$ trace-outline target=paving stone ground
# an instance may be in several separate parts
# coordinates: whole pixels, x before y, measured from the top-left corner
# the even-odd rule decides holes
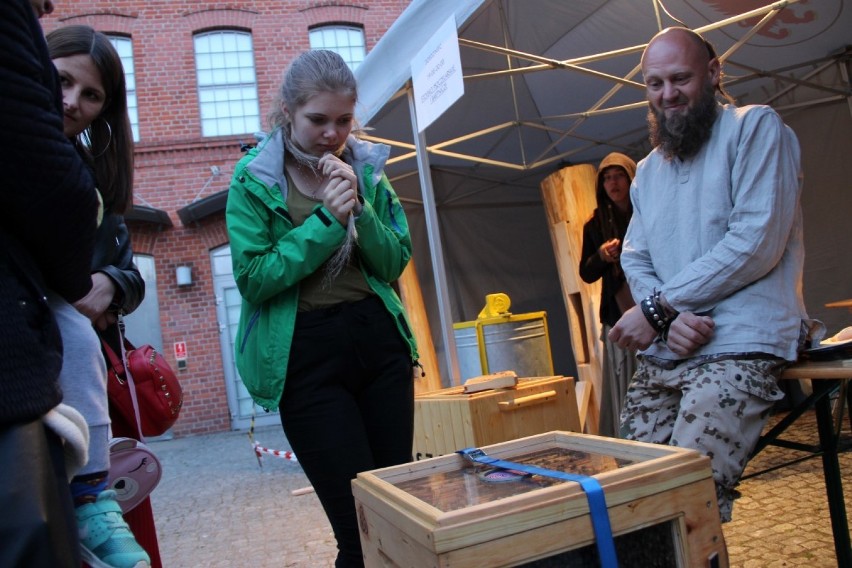
[[[336,553],[333,536],[315,494],[292,496],[291,491],[310,486],[298,463],[266,455],[260,469],[246,432],[226,432],[150,442],[163,464],[164,477],[152,497],[164,566],[168,568],[220,567],[224,568],[307,567],[332,567]],[[820,460],[815,458],[745,480],[739,488],[743,496],[736,502],[732,521],[723,527],[733,568],[837,567]],[[770,447],[751,461],[747,475],[804,454],[792,450]],[[785,436],[802,442],[817,442],[814,417],[809,412]],[[290,449],[279,426],[257,430],[254,437],[265,447],[283,450]],[[841,465],[847,497],[847,513],[852,519],[852,452],[841,454]],[[850,435],[848,418],[843,424],[845,435]]]

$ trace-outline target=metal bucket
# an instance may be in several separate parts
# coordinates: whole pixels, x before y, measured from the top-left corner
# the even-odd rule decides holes
[[[541,312],[533,314],[500,317],[454,324],[454,334],[462,382],[472,377],[511,369],[520,377],[549,376],[553,375],[553,366],[545,313]]]

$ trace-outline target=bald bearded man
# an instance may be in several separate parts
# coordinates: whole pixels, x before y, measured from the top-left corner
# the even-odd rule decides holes
[[[621,434],[623,438],[695,448],[711,458],[721,519],[729,522],[736,486],[776,400],[784,396],[776,381],[784,368],[823,326],[807,318],[802,295],[803,244],[802,235],[800,146],[794,134],[768,105],[736,107],[721,85],[722,67],[711,44],[687,28],[668,28],[653,37],[642,56],[642,70],[649,104],[648,121],[653,151],[639,163],[631,192],[634,213],[624,241],[621,262],[637,306],[626,312],[611,330],[610,339],[622,347],[640,349],[638,367],[629,387],[621,418]]]

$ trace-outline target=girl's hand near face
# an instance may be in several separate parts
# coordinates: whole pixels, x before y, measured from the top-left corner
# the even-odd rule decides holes
[[[320,173],[325,177],[330,179],[335,178],[340,178],[349,181],[352,188],[357,189],[357,178],[351,166],[333,154],[327,153],[320,158],[317,166]]]
[[[346,226],[349,214],[352,212],[357,202],[354,191],[349,181],[338,177],[329,179],[323,193],[323,204],[342,225]]]
[[[328,179],[323,196],[324,205],[342,225],[346,225],[350,212],[356,215],[360,214],[362,207],[357,198],[357,179],[351,166],[332,154],[326,154],[319,160],[318,169],[323,176]]]

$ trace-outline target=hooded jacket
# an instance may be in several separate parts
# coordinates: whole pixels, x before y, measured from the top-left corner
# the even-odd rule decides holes
[[[613,238],[623,241],[632,212],[632,204],[627,213],[622,213],[605,192],[603,181],[603,171],[614,166],[621,167],[627,174],[632,184],[636,169],[636,164],[631,158],[619,153],[611,153],[604,158],[598,167],[596,182],[596,194],[597,206],[591,218],[584,224],[582,257],[579,266],[580,277],[589,284],[602,278],[602,289],[599,315],[601,322],[612,327],[622,315],[615,297],[616,293],[626,281],[624,274],[619,263],[607,263],[600,256],[598,251],[601,245]]]
[[[235,281],[242,297],[241,313],[235,343],[236,365],[246,388],[257,404],[266,409],[278,408],[283,391],[297,313],[300,281],[317,270],[342,244],[347,231],[322,204],[318,204],[301,226],[295,226],[288,211],[287,194],[289,190],[284,172],[285,146],[280,129],[270,134],[258,147],[251,150],[236,166],[229,193],[226,212]],[[400,334],[409,347],[413,365],[417,358],[416,344],[402,303],[390,284],[401,275],[411,256],[411,244],[407,222],[400,203],[383,171],[390,148],[349,137],[343,159],[353,167],[359,180],[358,188],[363,210],[356,220],[358,239],[357,253],[362,273],[370,287],[382,301],[396,323]]]

